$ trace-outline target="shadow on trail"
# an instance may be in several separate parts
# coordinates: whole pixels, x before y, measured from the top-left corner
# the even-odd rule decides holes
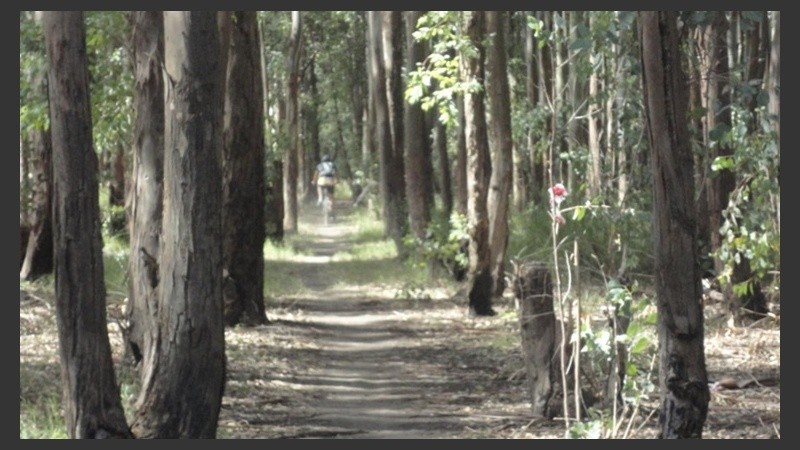
[[[315,214],[305,217],[306,224],[312,223],[312,232],[299,241],[297,248],[302,254],[292,261],[266,261],[267,281],[300,283],[306,290],[299,294],[279,296],[268,305],[274,310],[271,325],[251,330],[251,339],[230,349],[233,354],[265,355],[265,362],[248,367],[245,362],[233,362],[229,380],[241,389],[228,395],[238,414],[250,423],[269,421],[282,427],[279,437],[418,438],[453,438],[463,436],[466,428],[486,430],[504,419],[523,423],[525,418],[501,413],[488,420],[472,411],[486,401],[485,389],[509,383],[496,376],[491,367],[475,367],[470,364],[492,351],[490,342],[480,346],[459,346],[446,340],[448,321],[422,320],[437,310],[450,311],[457,305],[451,300],[395,299],[393,291],[406,282],[407,272],[395,258],[337,261],[335,256],[377,236],[355,235],[356,228],[343,220],[328,226],[322,225]],[[262,396],[268,398],[270,387],[279,389],[286,397],[250,401],[253,392],[246,389],[248,385],[265,386]],[[269,419],[258,409],[264,405],[283,413],[281,420]],[[252,341],[265,342],[273,346],[254,347]]]

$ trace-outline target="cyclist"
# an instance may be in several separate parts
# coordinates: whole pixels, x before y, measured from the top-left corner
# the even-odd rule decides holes
[[[322,156],[321,161],[317,166],[313,177],[313,181],[317,187],[318,199],[317,204],[321,206],[323,199],[323,189],[327,189],[329,196],[332,200],[337,180],[336,177],[336,169],[334,163],[329,155],[326,154]]]

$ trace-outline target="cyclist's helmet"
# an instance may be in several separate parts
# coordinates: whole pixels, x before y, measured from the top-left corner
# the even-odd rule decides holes
[[[322,158],[321,158],[323,162],[330,162],[331,160],[331,159],[330,155],[327,154],[323,155]]]

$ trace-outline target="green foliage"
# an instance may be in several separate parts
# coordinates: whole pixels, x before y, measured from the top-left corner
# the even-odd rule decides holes
[[[64,422],[61,395],[61,385],[58,381],[59,366],[57,362],[47,363],[30,361],[20,364],[20,439],[66,439],[66,427]],[[48,284],[48,289],[52,289],[52,278]]]
[[[20,439],[67,439],[66,426],[64,422],[61,404],[60,395],[53,395],[43,399],[38,405],[20,401]]]
[[[468,265],[467,255],[462,251],[462,247],[469,238],[467,228],[468,224],[467,217],[454,211],[447,221],[441,214],[435,215],[428,227],[425,240],[410,234],[404,237],[404,244],[414,257],[408,260],[414,266],[421,268],[433,260],[443,263],[451,273],[465,269]]]
[[[40,24],[34,19],[34,13],[30,11],[20,11],[20,134],[26,134],[33,129],[44,130],[49,126],[49,113],[47,101],[47,72],[46,55],[43,31]]]
[[[412,300],[416,302],[425,301],[429,301],[433,298],[426,290],[425,286],[416,282],[411,281],[403,284],[397,291],[394,297],[395,299]]]
[[[574,423],[569,430],[569,438],[574,439],[600,439],[604,437],[606,431],[610,426],[609,420],[603,415],[601,411],[591,410],[589,414],[589,420]]]
[[[593,327],[584,324],[581,330],[582,350],[582,369],[586,367],[586,375],[596,379],[593,385],[604,385],[611,371],[615,371],[614,355],[620,345],[624,350],[621,355],[626,372],[621,394],[624,405],[618,405],[618,411],[629,410],[638,403],[649,399],[657,393],[652,378],[652,365],[657,351],[656,312],[651,300],[647,296],[637,292],[636,282],[631,289],[614,280],[609,280],[605,296],[605,309],[608,319]],[[613,432],[618,431],[613,420],[613,410],[610,401],[607,408],[590,408],[587,421],[575,423],[569,431],[572,438],[590,438],[613,437]],[[609,324],[615,312],[618,321],[629,321],[628,328],[618,335]],[[622,420],[624,416],[617,419]]]
[[[733,123],[716,141],[733,147],[733,155],[718,157],[712,163],[712,171],[731,170],[736,174],[736,187],[729,197],[728,207],[722,212],[724,220],[720,229],[721,245],[715,255],[723,261],[724,269],[718,276],[723,282],[730,282],[734,266],[742,261],[743,256],[749,260],[754,277],[734,287],[735,292],[743,293],[752,287],[751,282],[758,281],[765,285],[773,272],[780,272],[780,187],[779,183],[780,161],[779,146],[763,107],[758,107],[756,111],[762,118],[757,128],[749,129],[747,125],[753,123],[752,113],[746,105],[734,104],[732,114]]]
[[[566,250],[573,251],[574,241],[578,241],[580,262],[583,267],[594,267],[596,272],[605,274],[616,273],[625,259],[626,269],[635,272],[649,272],[652,268],[652,258],[651,215],[649,208],[619,207],[600,204],[596,200],[561,209],[562,213],[569,220],[559,228],[558,242],[560,255]],[[540,205],[532,205],[526,210],[512,216],[510,226],[510,235],[507,254],[512,257],[546,261],[552,260],[551,216],[549,211]]]
[[[132,50],[129,39],[130,33],[130,26],[125,12],[119,11],[85,12],[87,56],[89,63],[93,136],[95,149],[100,153],[113,151],[120,146],[128,149],[131,139],[134,114],[132,102],[134,84]],[[104,171],[100,172],[103,180]]]
[[[420,17],[413,37],[419,42],[429,42],[432,50],[424,62],[418,64],[416,69],[407,75],[405,97],[406,101],[412,104],[420,103],[424,111],[434,108],[438,110],[438,119],[449,127],[457,125],[458,114],[456,101],[457,95],[480,90],[481,86],[477,83],[462,80],[459,74],[459,66],[462,58],[474,57],[479,51],[461,29],[461,13],[456,11],[429,11]]]

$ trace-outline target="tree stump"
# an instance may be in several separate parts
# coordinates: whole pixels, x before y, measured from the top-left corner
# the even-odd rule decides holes
[[[513,291],[519,306],[519,316],[523,354],[533,415],[550,418],[555,416],[556,412],[551,399],[554,393],[554,379],[557,369],[553,364],[559,360],[554,355],[556,348],[556,323],[553,306],[552,279],[548,267],[542,262],[527,262],[523,263],[513,263],[514,269]]]

